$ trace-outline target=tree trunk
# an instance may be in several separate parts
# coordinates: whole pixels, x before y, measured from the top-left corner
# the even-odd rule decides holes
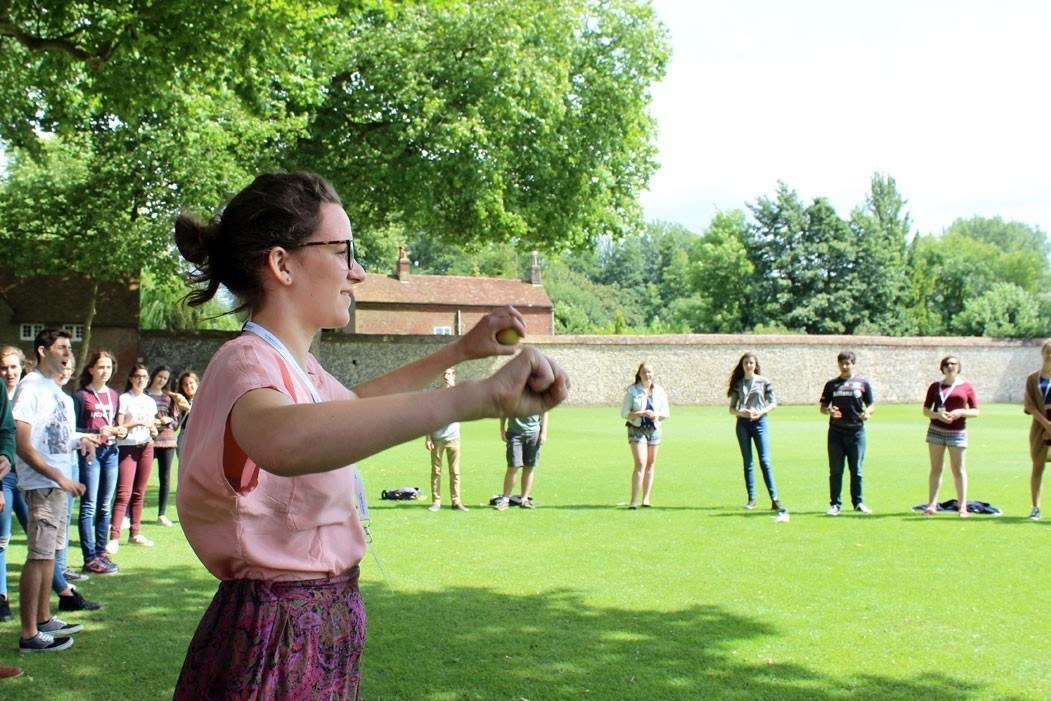
[[[87,359],[91,341],[92,327],[96,312],[99,283],[97,279],[93,279],[91,285],[88,307],[84,322],[84,331],[81,348],[78,359],[77,368],[82,369]]]

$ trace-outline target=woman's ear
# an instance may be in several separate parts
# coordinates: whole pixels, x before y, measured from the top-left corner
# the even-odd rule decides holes
[[[290,260],[290,255],[289,251],[281,247],[274,247],[268,252],[265,270],[268,275],[279,285],[289,285],[292,281],[292,275],[289,264]]]

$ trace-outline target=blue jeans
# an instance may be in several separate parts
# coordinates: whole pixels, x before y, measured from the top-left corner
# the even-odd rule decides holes
[[[862,489],[862,468],[866,445],[865,430],[863,425],[860,429],[844,431],[832,428],[828,430],[828,445],[830,505],[842,507],[841,494],[845,460],[849,465],[850,475],[850,490],[852,505],[856,506],[863,502]]]
[[[97,447],[95,460],[90,461],[84,456],[78,456],[80,471],[80,481],[85,487],[85,491],[81,498],[78,523],[79,534],[84,562],[88,562],[93,558],[104,554],[109,532],[113,497],[116,487],[118,472],[118,448],[114,445]]]
[[[4,498],[5,506],[0,512],[0,595],[7,597],[8,589],[7,583],[6,552],[12,532],[12,514],[16,517],[25,531],[27,516],[27,508],[21,491],[17,486],[17,476],[13,467],[8,474],[4,476],[0,484]]]
[[[739,417],[736,426],[736,433],[742,457],[745,484],[749,501],[755,500],[755,495],[752,444],[754,442],[763,478],[771,500],[777,501],[777,491],[770,463],[770,448],[767,423],[765,416],[755,421]]]

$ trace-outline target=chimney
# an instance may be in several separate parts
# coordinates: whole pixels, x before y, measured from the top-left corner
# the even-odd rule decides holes
[[[534,286],[542,286],[541,277],[541,270],[538,259],[538,252],[533,250],[531,258],[531,264],[529,278],[529,282]]]
[[[400,282],[408,282],[410,267],[410,261],[408,257],[409,251],[402,246],[399,246],[398,253],[398,258],[396,270],[397,277]]]

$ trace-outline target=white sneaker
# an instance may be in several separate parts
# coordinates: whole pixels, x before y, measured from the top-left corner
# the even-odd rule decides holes
[[[105,550],[108,554],[113,555],[117,553],[119,549],[120,544],[119,539],[110,539],[107,543]]]
[[[841,507],[836,505],[832,505],[825,513],[826,516],[838,516],[841,510]]]
[[[173,527],[173,522],[164,515],[158,516],[158,522],[161,526],[166,527]]]
[[[1035,521],[1039,521],[1042,517],[1040,509],[1035,506],[1030,514],[1027,518],[1027,520]]]
[[[865,504],[862,502],[857,504],[854,508],[855,511],[864,514],[869,515],[873,513],[871,509]]]
[[[152,547],[156,544],[152,541],[140,534],[130,537],[129,543],[135,545],[148,547]]]
[[[441,503],[439,502],[434,502],[433,504],[428,507],[428,511],[433,512],[435,512],[440,511],[441,507]]]

